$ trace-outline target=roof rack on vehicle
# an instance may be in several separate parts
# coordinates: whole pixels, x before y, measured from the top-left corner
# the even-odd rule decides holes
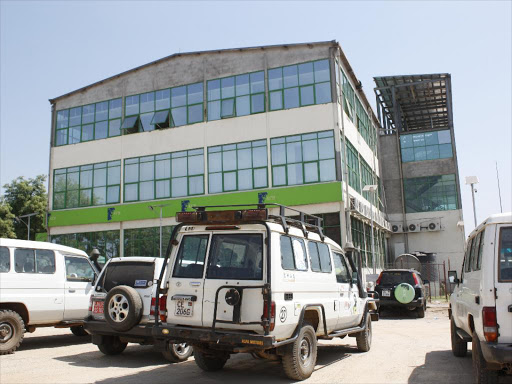
[[[248,210],[240,210],[238,215],[233,215],[232,219],[242,220],[259,219],[261,220],[261,216],[255,215],[256,211],[261,210],[265,210],[265,219],[270,219],[274,220],[282,225],[285,232],[288,233],[290,225],[300,228],[306,237],[309,231],[318,233],[323,242],[325,236],[323,232],[322,225],[323,220],[322,218],[290,207],[275,203],[257,203],[255,204],[218,205],[204,206],[192,206],[196,213],[205,212],[209,209],[216,208],[245,208],[256,207]],[[268,208],[279,208],[279,215],[268,215]],[[286,210],[292,211],[298,214],[298,219],[286,216]],[[177,221],[182,221],[187,212],[178,212],[177,215]],[[190,220],[194,220],[208,221],[208,218],[196,215]],[[188,212],[190,214],[195,212]]]

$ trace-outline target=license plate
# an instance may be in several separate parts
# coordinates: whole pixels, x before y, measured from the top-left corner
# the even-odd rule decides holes
[[[94,301],[93,304],[93,313],[96,314],[103,314],[104,312],[104,302],[102,301]]]
[[[193,314],[193,302],[188,300],[187,300],[180,299],[175,301],[175,316],[180,316],[191,317]]]
[[[385,297],[390,297],[390,290],[382,290],[382,296]]]

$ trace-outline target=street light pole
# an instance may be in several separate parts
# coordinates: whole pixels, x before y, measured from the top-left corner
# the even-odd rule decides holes
[[[26,214],[28,215],[22,215],[14,218],[18,221],[26,225],[27,227],[28,232],[27,233],[27,240],[30,240],[30,225],[31,217],[36,215],[39,213],[35,212],[37,213]],[[23,218],[28,218],[28,224],[21,219]]]
[[[163,208],[169,205],[170,204],[163,204],[159,205],[149,205],[148,208],[153,211],[155,207],[156,208],[160,208],[159,217],[159,257],[162,258],[162,220]]]
[[[373,210],[373,206],[375,202],[375,194],[377,190],[378,186],[376,185],[366,185],[363,187],[363,191],[372,193],[372,201],[370,205],[371,221],[371,246],[372,258],[373,270],[373,274],[376,274],[376,259],[375,255],[374,238],[374,227]]]
[[[474,188],[474,184],[477,184],[479,181],[477,177],[475,176],[469,176],[465,178],[465,181],[466,185],[471,185],[473,210],[475,227],[477,226],[476,203],[475,205],[475,194],[476,190]]]

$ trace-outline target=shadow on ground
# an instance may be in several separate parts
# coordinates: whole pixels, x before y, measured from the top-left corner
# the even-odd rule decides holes
[[[71,332],[68,334],[61,335],[31,336],[24,339],[18,350],[23,351],[37,349],[41,349],[62,347],[72,345],[78,345],[82,344],[91,343],[91,336],[74,336]]]

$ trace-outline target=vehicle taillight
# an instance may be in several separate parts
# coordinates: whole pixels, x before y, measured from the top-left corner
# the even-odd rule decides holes
[[[416,275],[414,273],[412,274],[414,281],[415,285],[419,285],[419,282]]]
[[[166,295],[162,295],[159,300],[159,316],[161,321],[165,321],[167,316],[167,312],[166,307],[167,297]],[[152,316],[156,315],[155,314],[156,297],[152,297],[151,301],[150,314]]]
[[[496,341],[498,337],[496,309],[496,307],[484,307],[482,310],[483,327],[485,340],[491,342]]]
[[[88,313],[92,313],[93,301],[92,297],[90,297],[89,306],[88,311],[90,312]]]
[[[273,331],[275,326],[275,302],[272,301],[271,303],[270,314],[270,331]],[[263,312],[262,318],[267,318],[268,312],[268,303],[265,299],[264,303]]]
[[[376,285],[379,285],[381,281],[382,277],[382,271],[379,275],[379,276],[376,281]]]

